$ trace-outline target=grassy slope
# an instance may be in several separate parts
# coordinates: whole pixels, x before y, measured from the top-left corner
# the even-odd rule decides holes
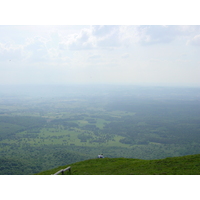
[[[126,158],[115,158],[93,159],[87,160],[71,164],[71,174],[74,175],[200,175],[200,154],[195,155],[191,155],[179,157],[168,158],[156,160],[145,160]],[[48,175],[56,173],[56,172],[69,166],[70,165],[65,166],[61,166],[57,168],[39,173],[37,175]],[[69,172],[65,172],[65,174],[69,174]]]

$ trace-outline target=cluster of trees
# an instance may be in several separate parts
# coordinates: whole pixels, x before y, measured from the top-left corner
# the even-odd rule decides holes
[[[117,122],[115,121],[105,124],[104,130],[110,134],[115,134],[125,137],[119,141],[122,143],[133,145],[136,144],[147,144],[150,142],[165,144],[188,144],[194,142],[200,142],[200,122],[199,115],[200,111],[199,102],[190,102],[186,101],[180,102],[181,101],[163,102],[149,101],[137,102],[138,101],[129,102],[127,99],[123,101],[116,102],[108,107],[111,111],[116,110],[114,109],[125,111],[132,110],[137,113],[133,116],[126,116],[119,118]]]
[[[17,139],[21,137],[20,135],[16,135],[16,133],[27,131],[27,133],[39,133],[40,129],[45,126],[46,122],[46,120],[42,118],[38,117],[16,116],[0,116],[0,141],[6,139],[11,139],[9,140]]]

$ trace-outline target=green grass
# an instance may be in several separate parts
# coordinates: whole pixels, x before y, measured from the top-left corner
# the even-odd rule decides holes
[[[101,129],[103,129],[104,125],[104,123],[109,123],[111,121],[107,121],[103,119],[99,119],[98,117],[97,121],[96,126]]]
[[[196,155],[191,155],[179,157],[175,157],[155,160],[146,160],[127,158],[115,158],[93,159],[87,160],[71,164],[72,165],[61,166],[54,169],[42,172],[36,175],[48,175],[56,173],[56,172],[69,166],[71,166],[71,175],[200,175],[200,154]],[[64,173],[70,175],[68,171]]]

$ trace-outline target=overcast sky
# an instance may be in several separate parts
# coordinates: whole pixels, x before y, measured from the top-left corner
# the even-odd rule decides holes
[[[156,25],[140,26],[115,26],[108,25],[94,26],[79,26],[75,25],[65,26],[38,26],[28,25],[30,26],[0,25],[0,84],[45,84],[92,83],[98,83],[156,85],[165,85],[169,86],[173,85],[182,86],[200,86],[200,26],[154,26]]]

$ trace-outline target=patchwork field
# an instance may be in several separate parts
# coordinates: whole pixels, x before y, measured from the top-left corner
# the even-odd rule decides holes
[[[148,92],[144,90],[140,91],[129,88],[130,89],[116,89],[116,91],[111,93],[103,91],[96,92],[90,91],[74,92],[68,93],[62,96],[50,96],[46,97],[36,96],[3,96],[0,101],[0,155],[2,159],[15,159],[12,165],[0,167],[1,174],[10,174],[9,170],[15,166],[30,166],[25,169],[19,169],[18,173],[29,174],[66,164],[86,159],[95,158],[99,153],[103,153],[108,157],[121,157],[143,159],[159,159],[167,157],[180,156],[200,153],[200,103],[198,99],[200,95],[200,90],[191,91],[190,98],[186,97],[183,89],[176,90],[166,96],[167,91],[154,88],[151,96]]]

